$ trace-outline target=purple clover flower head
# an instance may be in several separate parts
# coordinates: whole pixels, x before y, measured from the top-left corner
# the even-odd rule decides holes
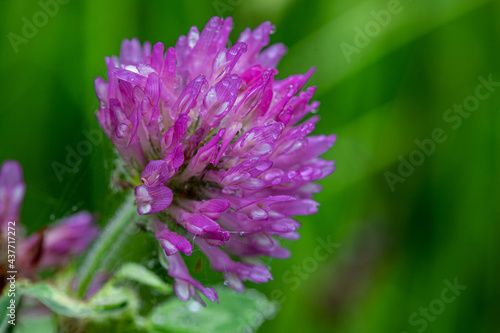
[[[25,192],[25,186],[21,165],[16,161],[8,160],[1,164],[0,173],[0,222],[2,229],[0,234],[7,230],[7,223],[15,220],[16,238],[19,244],[19,251],[17,264],[20,269],[20,274],[26,277],[31,277],[38,270],[54,267],[60,267],[67,263],[71,258],[85,250],[97,235],[98,229],[94,222],[91,214],[84,211],[62,219],[59,223],[51,225],[25,238],[19,220],[20,208]]]
[[[141,45],[137,39],[124,40],[119,55],[106,58],[108,82],[101,78],[95,80],[96,93],[100,103],[96,118],[126,164],[128,185],[135,186],[136,204],[140,215],[158,214],[163,218],[152,217],[155,235],[169,261],[168,274],[175,279],[176,293],[180,299],[199,298],[196,288],[211,300],[218,299],[214,290],[204,287],[190,276],[179,251],[190,256],[194,244],[209,258],[212,269],[223,273],[227,285],[238,291],[244,290],[243,281],[265,282],[273,278],[267,268],[254,260],[261,256],[287,258],[291,253],[279,245],[279,239],[297,239],[300,225],[292,216],[315,214],[319,204],[311,199],[322,188],[313,182],[327,176],[335,170],[334,162],[319,158],[335,143],[336,135],[310,135],[319,119],[317,115],[304,119],[318,108],[319,102],[311,101],[316,87],[303,88],[315,69],[278,80],[276,67],[286,50],[283,44],[268,45],[274,27],[266,21],[254,30],[246,29],[231,48],[226,48],[233,19],[213,17],[201,32],[194,26],[186,36],[181,36],[174,47],[165,48],[162,43]],[[168,226],[160,221],[170,221]]]
[[[51,267],[61,267],[68,263],[71,258],[85,251],[98,234],[98,229],[93,222],[93,216],[86,211],[82,211],[61,220],[57,223],[51,225],[43,231],[43,242],[41,250],[42,252],[40,260],[38,264],[39,269],[43,269]],[[31,236],[26,242],[30,241]]]
[[[17,161],[7,160],[2,165],[0,171],[0,228],[1,226],[0,234],[5,232],[7,229],[7,222],[12,221],[17,222],[19,219],[19,213],[22,202],[24,198],[26,187],[23,178],[23,173],[20,165]]]
[[[49,268],[59,268],[64,266],[75,256],[85,251],[98,234],[98,228],[94,225],[92,215],[85,211],[83,211],[63,219],[58,222],[30,235],[27,239],[22,240],[20,247],[20,262],[23,269],[23,273],[27,276],[31,276],[37,270],[41,270]]]

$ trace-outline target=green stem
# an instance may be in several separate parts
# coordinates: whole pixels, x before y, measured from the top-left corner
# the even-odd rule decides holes
[[[127,227],[135,216],[138,216],[137,209],[134,203],[135,196],[131,192],[127,197],[113,217],[108,223],[106,227],[87,255],[78,273],[79,278],[77,290],[77,296],[83,297],[91,282],[95,275],[113,253],[125,245]]]

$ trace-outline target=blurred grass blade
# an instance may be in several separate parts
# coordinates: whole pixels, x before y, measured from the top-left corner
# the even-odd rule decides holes
[[[346,42],[354,47],[355,27],[364,30],[367,23],[375,20],[370,13],[376,11],[387,10],[387,6],[382,3],[375,5],[370,1],[363,2],[342,15],[335,18],[323,27],[302,40],[289,49],[289,56],[285,57],[280,65],[281,69],[284,73],[296,72],[295,68],[302,68],[304,64],[315,64],[318,68],[313,78],[314,82],[321,91],[327,91],[333,86],[353,74],[419,37],[491,1],[487,0],[467,1],[446,0],[441,2],[421,1],[401,1],[402,11],[398,14],[393,14],[390,21],[386,27],[381,27],[380,32],[371,38],[367,46],[359,49],[360,53],[354,53],[347,59],[339,45]],[[323,49],[318,53],[318,47]]]

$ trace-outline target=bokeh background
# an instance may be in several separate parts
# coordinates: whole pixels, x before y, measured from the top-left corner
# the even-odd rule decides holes
[[[401,0],[398,7],[393,1],[325,0],[111,1],[68,1],[32,36],[14,48],[7,34],[22,36],[25,16],[30,22],[41,7],[37,1],[3,0],[0,15],[0,60],[1,76],[0,160],[15,159],[23,164],[27,189],[21,217],[30,232],[77,209],[87,209],[101,217],[101,225],[113,211],[115,194],[109,191],[109,174],[112,168],[111,147],[106,139],[82,159],[77,172],[65,172],[59,180],[52,163],[66,164],[67,148],[74,149],[85,137],[81,131],[98,128],[93,114],[98,105],[93,88],[93,77],[105,75],[104,56],[118,54],[121,40],[132,37],[171,45],[194,24],[201,28],[212,15],[233,16],[235,23],[231,37],[234,42],[240,31],[269,19],[278,27],[271,42],[283,42],[290,48],[279,66],[279,78],[318,67],[309,84],[318,86],[316,99],[320,101],[318,133],[336,133],[339,141],[325,156],[336,161],[337,171],[321,183],[325,189],[315,197],[321,204],[319,214],[302,218],[301,240],[286,243],[294,255],[288,260],[271,262],[274,281],[254,287],[279,301],[281,310],[261,327],[259,332],[500,332],[499,243],[500,87],[479,88],[482,94],[490,94],[473,106],[480,76],[500,83],[500,2],[492,0]],[[436,129],[442,129],[446,138],[420,164],[415,140],[426,141]],[[397,9],[385,26],[373,27],[374,14],[393,7]],[[447,304],[439,299],[450,300],[445,280],[468,287]],[[336,244],[326,258],[314,256],[322,241]],[[450,107],[471,102],[472,112],[450,113]],[[355,46],[357,33],[372,28],[369,40]],[[412,156],[420,165],[405,171],[401,163]],[[358,48],[346,56],[347,44]],[[419,311],[431,307],[428,317]]]

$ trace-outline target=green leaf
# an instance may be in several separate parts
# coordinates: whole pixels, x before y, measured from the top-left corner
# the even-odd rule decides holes
[[[25,316],[22,320],[22,324],[16,326],[15,333],[34,333],[32,332],[41,333],[50,333],[57,332],[57,327],[55,319],[53,315],[31,316]]]
[[[89,304],[95,308],[101,310],[105,311],[123,309],[128,308],[126,307],[135,309],[137,302],[133,299],[135,299],[134,294],[129,290],[124,288],[120,288],[110,284],[108,284],[103,288],[95,295],[91,298]]]
[[[166,283],[159,277],[153,272],[147,269],[143,266],[139,264],[135,263],[126,263],[121,267],[115,275],[115,280],[124,279],[135,281],[139,283],[143,284],[155,289],[164,294],[170,294],[172,291],[172,287]]]
[[[125,303],[124,311],[109,311],[106,316],[94,317],[90,318],[84,332],[91,333],[105,332],[110,333],[132,333],[145,332],[142,328],[144,320],[137,312],[139,302],[135,293],[131,290],[127,288],[118,286],[111,280],[95,295],[90,299],[90,303],[94,306],[109,310],[113,310],[113,307],[121,301]]]
[[[271,318],[275,313],[277,309],[277,305],[273,302],[269,301],[264,295],[255,290],[248,290],[243,293],[238,293],[228,288],[223,288],[218,291],[220,305],[213,302],[206,303],[208,307],[204,308],[196,301],[183,302],[176,298],[174,298],[158,306],[151,312],[149,324],[152,332],[215,332],[219,333],[232,332],[250,332],[256,329],[267,319]]]
[[[107,295],[106,301],[102,298],[98,298],[92,303],[86,303],[71,297],[55,287],[44,282],[42,282],[35,284],[25,284],[23,287],[23,294],[35,298],[57,314],[74,318],[82,318],[106,315],[108,311],[114,311],[121,310],[127,307],[129,301],[126,295],[115,292],[114,295]]]

